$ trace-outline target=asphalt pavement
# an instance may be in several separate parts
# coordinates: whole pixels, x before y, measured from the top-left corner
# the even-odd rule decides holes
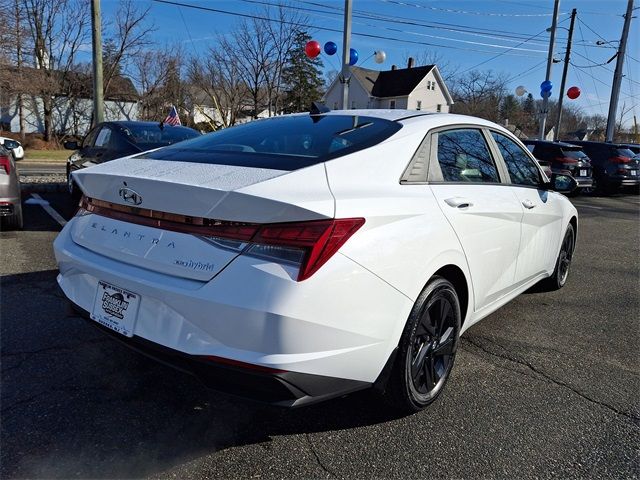
[[[1,317],[0,476],[4,478],[335,478],[637,478],[640,474],[640,221],[640,196],[622,195],[606,198],[575,198],[580,215],[577,249],[567,286],[556,293],[529,291],[470,329],[463,338],[451,378],[442,396],[428,409],[412,416],[393,417],[371,392],[363,392],[314,406],[293,410],[282,410],[236,400],[207,390],[194,379],[130,351],[71,313],[55,283],[56,269],[51,244],[61,226],[37,202],[25,205],[25,231],[0,233]],[[64,193],[40,193],[66,219],[74,210]]]

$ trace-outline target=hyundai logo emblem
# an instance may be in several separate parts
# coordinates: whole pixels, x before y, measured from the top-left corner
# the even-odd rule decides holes
[[[121,187],[119,191],[119,196],[126,202],[131,204],[138,205],[142,203],[142,196],[132,189],[127,187]]]

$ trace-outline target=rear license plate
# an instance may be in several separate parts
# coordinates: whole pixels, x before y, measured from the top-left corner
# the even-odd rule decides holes
[[[588,170],[584,169],[582,169],[581,168],[579,176],[580,175],[581,176],[587,176],[588,174]]]
[[[638,175],[638,171],[636,170],[630,170],[630,175],[632,176],[636,176]]]
[[[94,302],[93,310],[90,317],[102,325],[128,337],[132,337],[140,299],[139,295],[136,294],[105,282],[99,281]]]

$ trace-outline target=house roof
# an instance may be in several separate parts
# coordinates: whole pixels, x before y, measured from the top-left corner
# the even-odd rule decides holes
[[[352,76],[356,78],[370,96],[381,98],[390,97],[400,97],[410,95],[425,77],[428,74],[433,71],[433,74],[440,85],[443,93],[448,103],[453,105],[453,100],[438,70],[436,65],[426,65],[424,66],[382,71],[378,71],[355,66],[351,67]]]
[[[93,90],[92,74],[81,72],[69,72],[65,75],[62,71],[48,71],[23,66],[20,73],[16,67],[7,67],[3,66],[0,70],[0,86],[4,86],[8,91],[17,90],[16,85],[20,85],[20,90],[24,93],[38,95],[45,91],[53,95],[65,96],[72,95],[78,98],[92,98]],[[105,90],[104,95],[105,100],[134,102],[138,100],[139,96],[131,80],[121,76],[114,76]]]

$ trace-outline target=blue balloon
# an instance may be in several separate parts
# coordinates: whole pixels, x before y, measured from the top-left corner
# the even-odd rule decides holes
[[[337,44],[332,41],[330,41],[325,43],[324,48],[325,53],[330,56],[334,55],[337,51]]]
[[[545,80],[540,84],[541,91],[546,91],[550,92],[552,89],[553,85],[551,81],[547,80]]]
[[[548,91],[541,90],[540,95],[542,98],[546,98],[550,97],[551,93],[552,92]]]
[[[353,66],[354,65],[357,63],[359,55],[358,54],[357,50],[351,48],[350,51],[349,65]]]

